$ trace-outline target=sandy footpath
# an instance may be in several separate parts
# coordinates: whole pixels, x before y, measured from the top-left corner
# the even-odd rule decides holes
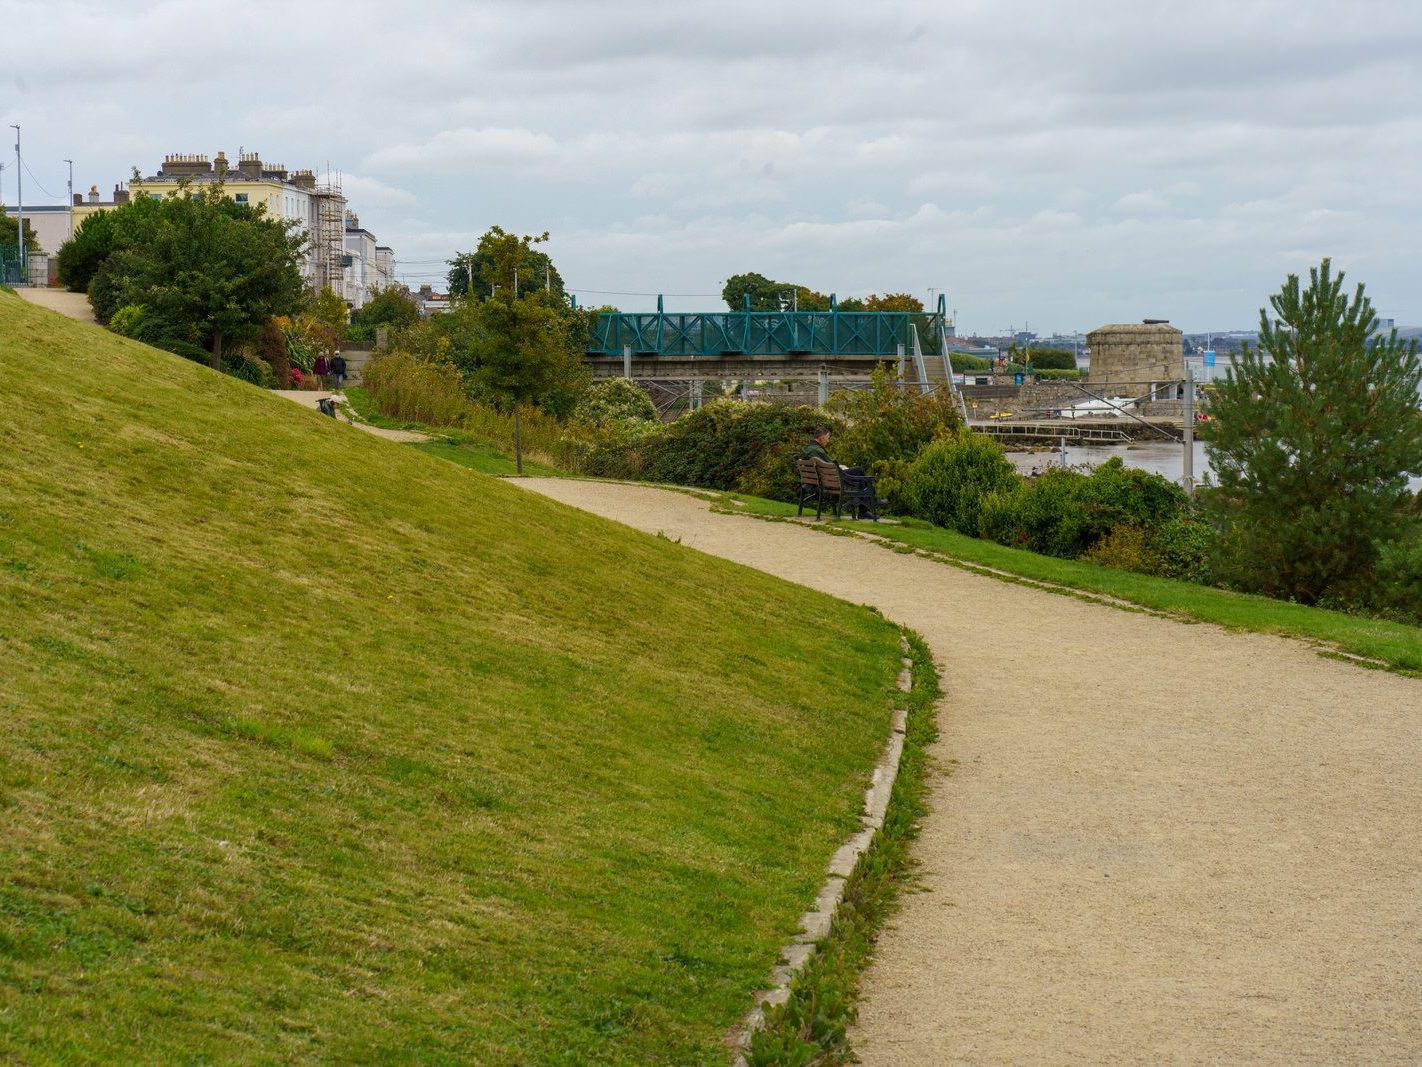
[[[945,685],[931,811],[917,846],[922,881],[882,939],[867,981],[853,1043],[866,1064],[1250,1062],[1417,1063],[1422,1051],[1422,683],[1321,658],[1300,643],[1165,620],[1025,588],[792,525],[718,514],[687,495],[638,487],[530,478],[517,484],[636,527],[883,611],[920,632],[934,651]]]
[[[24,287],[18,287],[14,290],[25,301],[83,322],[94,323],[95,319],[86,294],[82,293],[73,293],[63,289]]]

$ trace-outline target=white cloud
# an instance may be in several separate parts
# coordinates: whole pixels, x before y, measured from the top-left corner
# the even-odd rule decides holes
[[[75,159],[75,187],[108,189],[134,166],[151,173],[166,152],[253,149],[291,166],[343,171],[352,206],[416,277],[496,223],[524,232],[553,231],[552,251],[565,275],[593,289],[712,293],[732,271],[754,269],[842,293],[947,287],[965,323],[996,327],[1024,319],[1067,328],[1152,313],[1204,328],[1246,324],[1286,271],[1328,251],[1357,265],[1358,277],[1391,296],[1390,313],[1421,322],[1422,268],[1405,251],[1422,239],[1415,195],[1404,178],[1422,164],[1422,10],[1411,0],[1358,0],[1345,10],[1284,0],[1203,0],[1176,7],[1098,0],[1088,12],[1048,0],[888,0],[868,11],[859,0],[734,0],[668,5],[663,1],[429,0],[417,13],[374,0],[220,3],[215,0],[0,0],[9,58],[0,95],[0,125],[20,121],[37,185],[63,190],[65,157]],[[8,167],[0,194],[14,196]]]

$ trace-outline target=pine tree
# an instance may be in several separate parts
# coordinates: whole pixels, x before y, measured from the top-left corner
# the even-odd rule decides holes
[[[1220,530],[1220,574],[1242,588],[1305,603],[1364,601],[1382,546],[1401,537],[1416,520],[1406,477],[1422,472],[1422,411],[1418,411],[1422,371],[1415,342],[1376,334],[1378,319],[1361,283],[1350,299],[1343,289],[1344,275],[1324,259],[1304,289],[1294,274],[1271,300],[1275,318],[1261,308],[1258,350],[1248,346],[1226,380],[1214,387],[1211,409],[1217,434],[1207,447],[1220,485],[1207,499]]]

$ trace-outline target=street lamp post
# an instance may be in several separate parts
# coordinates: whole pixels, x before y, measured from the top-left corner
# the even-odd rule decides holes
[[[16,170],[17,188],[17,239],[21,279],[21,284],[28,284],[27,254],[24,229],[22,179],[21,128],[19,124],[11,124],[16,131],[16,140],[15,147],[17,162]]]
[[[68,237],[72,240],[74,234],[73,189],[73,161],[69,159],[63,160],[68,166],[68,180],[67,184],[68,196],[67,200],[68,220]]]

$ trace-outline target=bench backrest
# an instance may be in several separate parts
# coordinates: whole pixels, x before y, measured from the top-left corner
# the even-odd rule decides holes
[[[801,458],[796,460],[796,469],[802,485],[809,486],[820,486],[816,460],[812,458]]]
[[[829,492],[839,492],[841,488],[841,482],[840,469],[836,464],[816,459],[812,461],[816,467],[821,488]]]

